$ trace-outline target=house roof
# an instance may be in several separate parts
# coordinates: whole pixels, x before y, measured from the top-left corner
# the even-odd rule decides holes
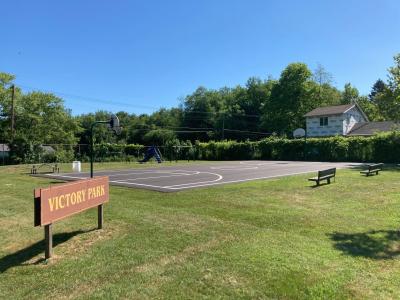
[[[0,152],[9,152],[10,150],[9,146],[7,145],[9,144],[0,144]]]
[[[349,104],[334,106],[320,107],[313,110],[304,115],[306,117],[324,116],[331,115],[335,115],[342,114],[351,109],[355,106],[354,102],[353,104]]]
[[[364,122],[355,124],[351,130],[347,135],[350,136],[367,136],[375,134],[379,132],[385,132],[390,131],[394,129],[400,129],[399,125],[392,121],[384,121],[382,122]]]

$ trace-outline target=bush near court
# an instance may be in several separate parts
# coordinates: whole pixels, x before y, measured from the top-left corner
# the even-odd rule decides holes
[[[189,141],[185,142],[173,141],[160,149],[166,159],[178,159],[182,160],[186,159],[207,160],[246,160],[253,159],[276,160],[300,160],[323,161],[343,161],[366,162],[378,161],[388,163],[394,163],[399,161],[398,154],[400,151],[400,132],[394,132],[378,134],[371,137],[345,137],[339,136],[323,138],[296,139],[291,139],[276,137],[270,137],[257,142],[251,141],[238,142],[236,141],[223,141],[219,142],[213,141],[205,143],[197,142],[192,145]],[[140,145],[123,145],[105,144],[97,147],[100,149],[106,149],[102,153],[98,153],[99,157],[106,157],[108,153],[112,153],[117,148],[125,155],[145,152],[145,147]]]
[[[166,142],[165,145],[159,147],[164,160],[249,160],[253,159],[274,160],[294,160],[329,161],[376,162],[394,163],[399,162],[400,144],[400,132],[394,130],[393,132],[377,134],[371,137],[345,137],[339,136],[323,138],[293,139],[278,137],[271,137],[258,141],[246,141],[242,142],[232,141],[223,141],[197,142],[193,144],[189,141],[180,141],[176,139]],[[97,144],[95,148],[95,160],[104,162],[115,161],[135,161],[142,159],[149,146],[134,144]],[[89,154],[88,150],[78,153],[72,148],[68,150],[57,147],[55,153],[41,156],[40,162],[69,162],[74,159],[85,161],[89,161]],[[32,156],[24,162],[38,162],[37,156]]]
[[[399,161],[400,145],[400,132],[381,133],[371,137],[344,137],[340,136],[321,138],[298,139],[291,139],[275,137],[270,137],[257,142],[235,142],[231,141],[227,142],[218,142],[200,143],[196,145],[199,159],[218,160],[253,159],[276,160],[300,160],[323,161],[343,161],[366,162],[378,161],[388,163],[394,163]]]

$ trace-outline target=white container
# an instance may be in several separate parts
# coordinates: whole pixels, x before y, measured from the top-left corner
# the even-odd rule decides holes
[[[74,173],[80,173],[81,171],[81,162],[79,161],[73,161],[72,164],[72,169]]]

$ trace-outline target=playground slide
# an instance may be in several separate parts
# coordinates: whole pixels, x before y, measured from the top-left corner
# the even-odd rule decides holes
[[[158,163],[160,163],[162,162],[161,157],[161,155],[158,148],[154,146],[152,146],[147,150],[144,158],[140,161],[139,161],[140,163],[144,163],[148,161],[154,156]]]

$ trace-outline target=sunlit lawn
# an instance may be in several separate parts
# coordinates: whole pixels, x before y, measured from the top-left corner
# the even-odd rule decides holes
[[[357,170],[339,170],[336,183],[312,189],[306,175],[269,180],[264,180],[170,193],[164,193],[135,189],[112,187],[110,203],[105,206],[105,229],[96,231],[96,209],[91,210],[54,224],[54,258],[49,262],[44,262],[43,228],[33,226],[33,188],[55,183],[51,180],[31,177],[24,173],[29,169],[20,167],[0,167],[0,298],[8,299],[67,298],[130,298],[143,299],[166,298],[225,298],[229,299],[246,298],[316,299],[351,298],[365,299],[400,298],[400,236],[397,230],[400,226],[400,173],[393,169],[372,177],[362,177]],[[122,163],[96,164],[96,169],[124,167]]]

